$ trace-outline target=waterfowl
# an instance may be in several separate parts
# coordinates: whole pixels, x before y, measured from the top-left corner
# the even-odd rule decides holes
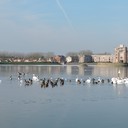
[[[86,83],[91,83],[91,78],[89,77],[86,81]]]
[[[32,80],[35,81],[39,81],[39,77],[34,74],[33,75]]]

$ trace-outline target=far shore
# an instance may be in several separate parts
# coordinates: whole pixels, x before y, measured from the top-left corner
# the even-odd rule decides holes
[[[0,62],[0,65],[62,65],[56,62]]]
[[[92,66],[90,65],[97,66],[128,66],[128,63],[72,63],[62,64],[55,62],[0,62],[0,65],[72,65],[87,66]]]
[[[128,66],[128,63],[86,63],[87,65],[91,65],[102,66]]]
[[[128,63],[96,63],[97,66],[103,65],[108,66],[128,66]]]

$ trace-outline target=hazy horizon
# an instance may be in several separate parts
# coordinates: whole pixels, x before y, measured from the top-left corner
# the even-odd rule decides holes
[[[128,0],[90,0],[57,0],[0,0],[0,32],[1,36],[0,41],[0,51],[21,53],[44,52],[42,53],[52,52],[56,54],[62,54],[64,55],[69,52],[78,52],[82,50],[90,50],[94,53],[101,53],[105,52],[114,53],[114,48],[123,43],[127,47],[128,35],[127,37],[128,29],[128,19],[127,15],[128,9]]]

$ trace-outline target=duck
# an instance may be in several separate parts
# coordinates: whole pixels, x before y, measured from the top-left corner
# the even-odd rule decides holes
[[[77,84],[81,84],[81,80],[77,77],[75,81],[76,81]]]
[[[101,83],[102,81],[102,80],[99,76],[98,78],[98,83]]]

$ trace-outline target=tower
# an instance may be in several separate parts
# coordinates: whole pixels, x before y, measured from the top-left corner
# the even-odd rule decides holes
[[[127,47],[123,46],[125,45],[120,44],[119,47],[115,48],[115,61],[113,62],[118,63],[127,63],[127,56],[128,50],[127,52]]]

